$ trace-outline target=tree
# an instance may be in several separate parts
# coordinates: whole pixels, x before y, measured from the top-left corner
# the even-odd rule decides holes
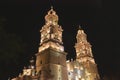
[[[8,77],[12,70],[15,70],[15,65],[18,65],[21,59],[20,56],[22,56],[25,52],[25,47],[26,47],[25,43],[23,43],[22,39],[18,36],[14,34],[8,32],[2,27],[4,27],[6,23],[4,22],[7,21],[3,18],[0,18],[0,66],[1,64],[0,69],[1,75],[0,73],[0,78],[3,78],[1,79],[0,80],[7,80]]]

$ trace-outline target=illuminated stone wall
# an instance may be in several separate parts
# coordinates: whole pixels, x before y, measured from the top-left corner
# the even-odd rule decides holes
[[[86,79],[84,80],[100,80],[99,74],[98,73],[97,66],[94,60],[91,47],[90,43],[87,41],[87,36],[81,28],[78,30],[78,32],[76,38],[77,39],[77,43],[75,45],[76,53],[77,57],[76,55],[76,61],[77,61],[81,64],[82,64],[85,69],[86,75],[85,73]]]
[[[61,27],[61,26],[58,25],[58,16],[57,16],[55,11],[54,11],[52,7],[51,10],[48,11],[48,13],[45,17],[45,24],[40,31],[41,32],[41,36],[40,45],[38,52],[36,55],[36,66],[37,74],[39,75],[39,79],[42,80],[49,80],[47,79],[54,80],[67,80],[68,78],[67,72],[66,61],[66,57],[67,53],[64,52],[64,49],[62,39],[62,31],[63,31]]]
[[[52,7],[48,12],[46,16],[45,17],[45,24],[40,31],[41,35],[40,45],[38,49],[38,53],[36,55],[36,66],[34,65],[33,64],[34,61],[32,59],[31,62],[30,60],[31,64],[28,68],[24,68],[22,74],[19,74],[19,76],[15,78],[11,79],[14,80],[100,80],[100,78],[97,70],[97,66],[94,60],[90,43],[87,40],[87,36],[81,28],[78,30],[76,38],[77,39],[77,43],[75,44],[76,54],[76,59],[73,61],[72,59],[67,61],[66,62],[66,57],[67,53],[65,51],[64,53],[64,48],[62,40],[62,32],[63,30],[61,26],[57,24],[59,19],[55,11],[54,11]]]

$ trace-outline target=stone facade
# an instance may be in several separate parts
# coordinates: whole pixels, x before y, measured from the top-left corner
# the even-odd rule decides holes
[[[55,11],[54,11],[52,7],[48,12],[46,16],[45,17],[45,24],[40,31],[41,35],[40,46],[36,55],[36,65],[34,65],[34,61],[35,62],[32,58],[30,61],[30,65],[28,68],[24,68],[23,71],[24,72],[17,77],[12,79],[13,80],[100,80],[100,78],[97,70],[97,66],[95,62],[93,57],[90,43],[87,41],[87,37],[83,30],[81,28],[79,29],[76,37],[77,41],[76,45],[75,43],[76,54],[76,58],[75,60],[71,60],[73,59],[67,61],[66,58],[67,53],[65,51],[64,53],[64,48],[62,40],[62,33],[63,29],[62,28],[58,23],[59,18],[58,17]]]

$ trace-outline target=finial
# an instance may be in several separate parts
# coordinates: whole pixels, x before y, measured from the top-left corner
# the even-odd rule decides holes
[[[79,29],[81,29],[81,26],[79,24]]]
[[[19,73],[19,77],[22,77],[22,75],[23,74]]]
[[[24,69],[26,69],[26,66],[24,66]]]
[[[51,6],[51,10],[53,10],[53,6]]]
[[[73,61],[73,59],[70,60]]]
[[[30,63],[34,63],[34,60],[33,55],[30,61]]]

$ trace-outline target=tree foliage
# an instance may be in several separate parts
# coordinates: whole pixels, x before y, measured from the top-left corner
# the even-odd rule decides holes
[[[5,30],[4,28],[3,30],[4,24],[3,25],[3,20],[4,19],[0,20],[0,61],[6,62],[6,63],[10,61],[17,61],[18,60],[20,55],[24,53],[24,50],[25,44],[23,44],[22,40],[20,39],[22,38],[20,38],[14,34],[9,33],[6,31]]]
[[[20,57],[21,56],[25,53],[25,47],[26,47],[25,43],[23,43],[22,39],[18,36],[16,34],[10,33],[6,30],[5,29],[4,27],[6,23],[5,24],[5,19],[1,18],[3,19],[0,19],[0,65],[1,63],[0,69],[1,75],[0,73],[0,78],[3,78],[1,79],[0,80],[5,80],[3,79],[7,80],[4,78],[7,78],[7,75],[9,75],[11,71],[12,70],[13,70],[15,65],[19,64],[20,60],[21,60]]]

